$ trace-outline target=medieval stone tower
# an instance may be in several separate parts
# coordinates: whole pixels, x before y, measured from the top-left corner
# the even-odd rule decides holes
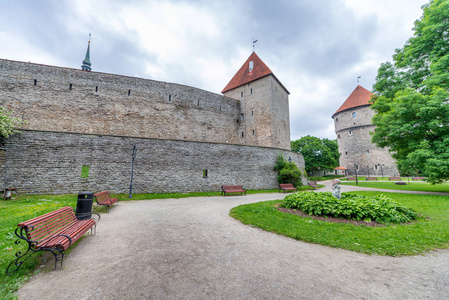
[[[286,149],[290,150],[289,106],[288,101],[289,92],[276,77],[263,61],[262,61],[254,51],[240,69],[222,91],[225,96],[239,100],[241,103],[241,114],[239,124],[239,138],[241,143],[251,145]]]
[[[370,107],[371,103],[369,102],[373,93],[358,85],[351,94],[341,106],[333,115],[334,122],[340,156],[340,166],[347,168],[349,175],[355,175],[355,165],[358,166],[357,174],[367,176],[399,176],[394,160],[387,149],[380,148],[371,142],[371,137],[370,132],[374,131],[375,127],[371,121],[375,113]]]

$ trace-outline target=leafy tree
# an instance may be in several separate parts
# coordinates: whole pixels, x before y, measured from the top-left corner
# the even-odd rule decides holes
[[[305,167],[306,171],[311,171],[314,169],[332,170],[339,165],[339,158],[338,145],[336,140],[330,140],[326,138],[322,139],[308,135],[297,140],[291,142],[292,151],[300,153],[303,155],[305,162]]]
[[[295,163],[291,163],[287,162],[281,153],[279,153],[277,158],[276,163],[273,169],[278,172],[278,181],[280,184],[283,183],[291,183],[296,187],[302,186],[302,182],[301,178],[302,174],[301,172]]]
[[[14,128],[19,127],[24,123],[21,119],[20,119],[13,117],[11,117],[12,112],[5,110],[1,105],[0,108],[0,137],[2,137],[6,138],[15,133],[19,133],[20,132]]]
[[[400,172],[406,174],[423,174],[431,183],[441,183],[449,178],[449,52],[449,0],[433,0],[423,7],[424,12],[422,17],[415,22],[414,35],[406,43],[402,49],[397,49],[393,58],[394,64],[387,62],[380,66],[374,87],[374,92],[378,95],[373,97],[373,108],[377,113],[373,118],[373,124],[377,126],[372,136],[372,141],[381,147],[388,147],[397,161],[397,165]]]

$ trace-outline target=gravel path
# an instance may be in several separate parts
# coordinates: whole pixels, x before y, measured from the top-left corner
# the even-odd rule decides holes
[[[423,256],[403,257],[372,256],[298,241],[244,225],[229,216],[229,210],[236,205],[283,198],[285,194],[257,194],[244,196],[213,197],[121,202],[108,213],[103,213],[95,236],[88,236],[79,243],[66,258],[63,270],[38,273],[18,291],[20,299],[449,299],[449,250],[434,251]]]

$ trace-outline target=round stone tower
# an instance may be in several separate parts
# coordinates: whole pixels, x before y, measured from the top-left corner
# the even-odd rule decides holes
[[[335,130],[337,135],[338,147],[340,155],[340,166],[344,167],[348,169],[348,175],[355,175],[357,165],[357,174],[364,176],[399,176],[394,159],[391,156],[388,149],[378,147],[371,142],[371,137],[370,132],[374,131],[375,127],[371,121],[375,113],[370,107],[371,103],[369,102],[373,93],[358,85],[355,89],[342,105],[333,115]]]

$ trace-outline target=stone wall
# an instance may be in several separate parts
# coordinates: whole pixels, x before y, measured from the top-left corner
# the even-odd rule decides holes
[[[269,75],[224,93],[227,96],[241,101],[241,110],[244,116],[241,116],[240,132],[239,136],[241,143],[249,145],[258,145],[268,147],[282,148],[287,150],[291,149],[290,142],[290,131],[288,93],[279,83],[273,75]]]
[[[124,76],[28,63],[0,59],[0,105],[13,112],[14,116],[27,120],[26,129],[128,136],[228,143],[237,144],[241,143],[239,137],[240,101],[192,87],[177,84]]]
[[[304,169],[304,161],[301,155],[288,151],[273,148],[213,143],[102,135],[23,130],[22,134],[17,134],[3,141],[1,146],[4,150],[5,162],[0,178],[4,178],[4,187],[17,188],[19,193],[37,193],[44,194],[77,193],[84,190],[96,192],[103,190],[128,193],[131,173],[131,148],[136,145],[138,152],[135,160],[133,192],[142,193],[212,191],[218,191],[222,185],[240,184],[247,189],[267,189],[278,188],[277,173],[273,169],[278,152],[282,152],[287,159],[290,155],[300,168]],[[81,178],[82,166],[89,166],[89,178]]]
[[[347,168],[349,175],[355,175],[355,162],[359,166],[357,172],[359,175],[382,176],[399,176],[394,160],[387,149],[378,147],[371,142],[371,132],[375,130],[375,126],[371,124],[371,120],[374,115],[374,111],[368,106],[364,106],[340,112],[334,116],[334,122],[336,130],[338,145],[340,156],[340,166]],[[355,111],[356,115],[352,116]]]

